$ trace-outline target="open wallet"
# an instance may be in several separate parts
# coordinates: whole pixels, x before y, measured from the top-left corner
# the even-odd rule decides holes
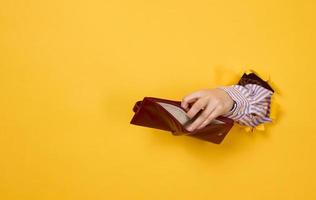
[[[131,124],[163,130],[171,132],[175,136],[182,136],[182,135],[194,137],[199,139],[218,144],[220,144],[223,140],[232,127],[235,122],[231,119],[226,117],[220,116],[213,120],[207,125],[201,129],[196,129],[193,131],[189,131],[185,128],[197,118],[201,114],[202,110],[198,113],[192,119],[187,116],[185,110],[181,106],[181,101],[168,100],[166,99],[151,97],[144,97],[142,101],[137,101],[133,107],[134,115],[129,124]],[[245,85],[251,83],[260,85],[268,89],[273,91],[271,87],[254,73],[248,74],[245,73],[237,84],[241,85]]]

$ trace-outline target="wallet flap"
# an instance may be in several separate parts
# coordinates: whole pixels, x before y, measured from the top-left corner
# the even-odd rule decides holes
[[[137,125],[164,130],[170,131],[172,132],[176,132],[175,127],[177,127],[173,121],[171,121],[169,116],[162,110],[161,109],[159,105],[153,102],[146,98],[143,99],[145,100],[136,102],[133,108],[133,109],[135,113],[130,123],[136,125]]]

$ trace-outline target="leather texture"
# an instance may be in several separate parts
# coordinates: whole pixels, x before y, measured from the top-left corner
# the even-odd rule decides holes
[[[232,119],[225,117],[220,116],[215,119],[223,123],[211,123],[201,129],[197,129],[193,131],[189,131],[185,129],[184,125],[180,123],[177,119],[160,104],[158,103],[165,103],[173,105],[186,112],[181,106],[181,101],[177,101],[153,97],[144,97],[142,101],[137,101],[133,107],[134,115],[130,122],[130,124],[153,128],[167,131],[171,132],[175,136],[183,136],[183,135],[192,137],[210,142],[220,144],[226,136],[232,127],[234,123]],[[262,86],[268,89],[273,91],[271,87],[264,81],[254,73],[249,74],[244,74],[238,83],[240,85],[245,85],[251,83],[257,84]],[[192,119],[192,121],[200,114],[198,113],[195,118]]]

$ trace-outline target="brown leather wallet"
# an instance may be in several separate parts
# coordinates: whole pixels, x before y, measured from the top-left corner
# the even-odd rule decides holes
[[[197,129],[193,131],[189,131],[185,129],[186,126],[194,121],[196,117],[198,117],[200,113],[198,113],[195,117],[191,119],[186,115],[186,111],[181,107],[181,101],[176,101],[152,97],[144,97],[143,101],[139,101],[134,105],[133,110],[135,113],[130,123],[136,125],[159,129],[169,131],[176,136],[182,135],[191,136],[200,139],[219,144],[225,137],[233,125],[233,120],[225,117],[218,117],[205,127],[201,129]]]
[[[189,131],[184,128],[189,124],[193,122],[199,115],[202,112],[200,111],[194,118],[190,119],[187,117],[186,112],[181,106],[181,102],[179,101],[170,100],[152,97],[144,97],[143,101],[137,101],[132,109],[135,113],[130,123],[136,125],[170,131],[173,135],[177,136],[182,135],[194,137],[203,140],[218,144],[220,144],[232,127],[234,123],[232,119],[225,117],[220,116],[218,117],[202,129],[197,129],[193,131]],[[246,74],[245,72],[237,84],[241,85],[252,84],[257,84],[262,86],[274,92],[274,91],[267,82],[263,80],[254,73]]]

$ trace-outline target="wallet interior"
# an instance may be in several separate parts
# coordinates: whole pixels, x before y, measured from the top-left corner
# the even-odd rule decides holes
[[[185,111],[182,109],[174,105],[162,102],[156,102],[160,105],[173,116],[183,125],[187,125],[193,122],[196,117],[195,117],[192,119],[187,116]],[[224,124],[226,123],[219,120],[215,119],[214,119],[208,124]]]

